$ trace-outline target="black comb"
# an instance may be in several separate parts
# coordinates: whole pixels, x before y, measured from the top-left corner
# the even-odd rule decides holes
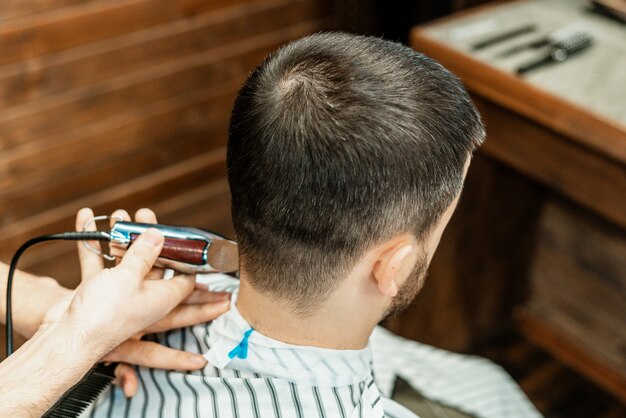
[[[45,418],[77,418],[107,389],[114,379],[114,371],[117,364],[103,365],[105,364],[99,364],[86,374],[85,377],[70,389],[42,416]]]

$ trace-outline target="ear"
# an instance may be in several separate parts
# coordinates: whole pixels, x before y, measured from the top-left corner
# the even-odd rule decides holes
[[[402,235],[386,242],[380,246],[377,252],[377,259],[374,264],[372,270],[372,274],[377,284],[378,290],[383,294],[389,297],[396,296],[399,288],[404,282],[412,271],[417,260],[417,246],[414,238],[409,235]]]

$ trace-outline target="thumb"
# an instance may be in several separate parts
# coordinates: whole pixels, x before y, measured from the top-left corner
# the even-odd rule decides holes
[[[122,259],[120,265],[130,271],[140,282],[146,276],[154,264],[160,253],[164,242],[164,238],[161,232],[154,228],[150,228],[140,235],[130,247]]]
[[[195,276],[187,275],[178,275],[169,280],[149,280],[144,283],[144,292],[150,294],[150,299],[158,306],[162,307],[164,311],[169,312],[177,306],[192,293],[195,287]]]

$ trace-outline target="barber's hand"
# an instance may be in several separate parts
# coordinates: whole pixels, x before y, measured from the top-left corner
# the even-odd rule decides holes
[[[162,332],[212,320],[227,310],[229,306],[230,292],[208,292],[206,286],[197,284],[195,290],[173,311],[167,316],[120,346],[104,360],[122,362],[116,369],[116,384],[122,387],[126,396],[133,396],[136,392],[138,385],[138,379],[134,368],[125,363],[167,369],[192,370],[202,368],[207,362],[201,354],[192,354],[166,347],[154,342],[141,341],[140,338],[145,334]],[[140,209],[135,215],[135,221],[143,223],[157,223],[156,215],[150,209]],[[163,278],[163,269],[153,268],[146,278],[154,280]],[[118,210],[113,213],[112,217],[128,221],[132,220],[126,211]],[[134,355],[146,356],[143,350],[148,350],[146,362],[142,357],[135,361]],[[89,263],[84,261],[84,265]]]
[[[109,270],[104,269],[101,257],[90,252],[79,242],[79,253],[83,280],[71,302],[68,312],[76,319],[81,315],[87,315],[88,321],[85,325],[96,331],[96,338],[116,342],[110,348],[116,347],[102,360],[122,363],[116,370],[118,381],[127,396],[133,396],[137,389],[137,379],[133,368],[125,363],[166,369],[193,370],[203,367],[207,362],[202,356],[169,348],[153,342],[139,340],[143,335],[192,325],[212,320],[228,309],[230,294],[209,292],[205,288],[195,285],[195,277],[177,276],[170,280],[149,280],[162,278],[161,270],[151,268],[162,247],[162,236],[157,230],[150,230],[132,245],[118,266]],[[82,209],[77,216],[77,229],[82,230],[83,225],[94,216],[90,209]],[[138,222],[152,223],[157,222],[153,212],[144,209],[138,212],[136,218]],[[127,212],[117,211],[114,215],[130,221]]]

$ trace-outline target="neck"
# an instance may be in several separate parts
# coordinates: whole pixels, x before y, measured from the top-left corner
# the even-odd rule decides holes
[[[289,304],[266,293],[257,291],[249,284],[245,272],[241,271],[241,285],[237,302],[237,308],[245,320],[258,332],[273,339],[292,345],[311,346],[333,349],[363,349],[367,344],[371,333],[378,320],[379,316],[367,301],[359,300],[357,296],[363,294],[352,288],[347,292],[342,291],[350,285],[344,281],[341,286],[312,313],[305,315],[295,313]]]

